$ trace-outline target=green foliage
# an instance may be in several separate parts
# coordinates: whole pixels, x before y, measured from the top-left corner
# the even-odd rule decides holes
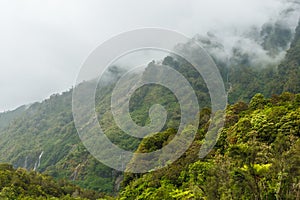
[[[112,170],[95,160],[82,145],[74,125],[73,121],[71,105],[72,95],[72,90],[59,95],[53,95],[48,99],[40,103],[35,103],[22,113],[21,117],[17,117],[7,128],[1,131],[0,150],[1,153],[0,162],[8,162],[12,163],[14,167],[22,167],[32,171],[36,167],[36,171],[48,173],[56,179],[66,179],[82,187],[100,192],[106,192],[111,193],[113,190],[113,182],[115,178],[112,174]],[[43,154],[40,161],[40,165],[38,167],[39,157],[43,151]]]
[[[141,175],[127,174],[124,184],[124,187],[120,194],[119,199],[233,199],[299,199],[300,189],[300,116],[299,95],[294,95],[289,93],[285,93],[272,99],[266,99],[260,94],[256,95],[250,102],[249,106],[240,102],[227,108],[227,118],[232,119],[234,115],[235,122],[229,120],[222,132],[220,139],[213,152],[203,160],[199,160],[198,153],[201,145],[202,135],[201,129],[208,126],[203,124],[199,131],[199,135],[189,149],[179,160],[167,167],[154,172]],[[154,149],[161,146],[162,141],[167,141],[168,137],[156,137],[142,142],[140,148],[144,151]]]
[[[121,197],[132,198],[140,197],[146,199],[152,198],[169,199],[242,199],[273,199],[282,196],[291,199],[299,194],[299,178],[297,164],[299,160],[299,116],[300,96],[282,92],[300,92],[300,26],[299,24],[294,40],[283,61],[279,66],[269,66],[263,69],[249,66],[249,57],[238,49],[234,50],[232,60],[233,66],[226,67],[222,64],[218,66],[227,88],[229,103],[234,104],[228,106],[225,127],[214,150],[207,160],[199,161],[198,154],[205,133],[209,125],[208,121],[212,113],[210,108],[206,108],[210,103],[208,90],[204,81],[199,73],[185,60],[175,57],[168,56],[163,60],[163,64],[174,68],[187,79],[195,91],[200,106],[199,121],[199,129],[195,141],[184,155],[169,167],[150,174],[140,175],[125,174],[124,187]],[[95,160],[82,145],[74,125],[71,106],[72,90],[62,94],[53,95],[48,99],[40,103],[34,103],[27,108],[23,106],[13,112],[0,113],[0,129],[1,133],[0,148],[0,162],[10,162],[16,167],[23,167],[30,170],[35,169],[40,172],[46,172],[56,179],[63,180],[72,180],[74,184],[100,192],[115,192],[114,184],[116,179],[121,177],[121,173],[116,172]],[[180,107],[175,96],[166,88],[156,85],[148,85],[137,90],[130,100],[130,113],[133,120],[139,125],[144,126],[150,122],[148,112],[153,104],[162,104],[168,112],[167,122],[162,132],[142,141],[128,135],[118,128],[114,121],[110,108],[111,94],[113,87],[119,76],[126,72],[114,66],[109,69],[109,73],[113,74],[112,81],[96,91],[96,108],[99,122],[107,136],[113,143],[126,150],[145,152],[155,151],[168,143],[172,138],[180,122]],[[275,46],[285,48],[291,36],[283,27],[276,25],[264,28],[265,33],[264,44],[265,49],[271,49]],[[3,198],[13,198],[16,193],[16,187],[3,187]],[[90,82],[85,82],[79,85],[87,91],[91,89]],[[44,191],[37,187],[32,190],[42,195]],[[3,165],[0,169],[8,171],[13,170]],[[3,184],[12,180],[3,178]],[[40,164],[38,160],[43,151]],[[150,63],[145,72],[151,67]],[[64,190],[72,190],[68,187]],[[188,128],[183,131],[189,132]],[[56,193],[60,191],[50,191]]]
[[[51,177],[37,173],[32,171],[28,172],[24,169],[19,168],[15,170],[11,165],[5,164],[0,164],[0,199],[5,199],[9,200],[14,199],[19,200],[32,200],[39,199],[37,200],[48,199],[63,199],[68,200],[91,199],[97,199],[103,196],[94,192],[95,191],[84,190],[78,187],[67,182],[55,182]]]
[[[291,46],[286,55],[279,65],[267,66],[265,68],[250,66],[249,62],[243,62],[243,60],[247,60],[247,55],[239,55],[239,52],[233,52],[234,54],[233,58],[237,57],[240,61],[236,63],[232,61],[232,66],[227,67],[227,88],[229,92],[228,100],[232,104],[241,101],[249,102],[250,100],[255,94],[260,93],[269,98],[276,93],[278,95],[284,92],[300,93],[300,36],[300,22],[297,28],[294,39],[291,44]],[[277,49],[272,47],[273,46],[282,47],[280,49],[285,49],[291,37],[290,31],[278,24],[273,25],[275,26],[269,25],[264,26],[262,34],[267,34],[263,46],[267,49],[271,49],[270,54],[276,54]]]

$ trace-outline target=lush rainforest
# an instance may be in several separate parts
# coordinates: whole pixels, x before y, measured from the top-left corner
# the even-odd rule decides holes
[[[269,53],[276,53],[276,47],[293,38],[284,58],[280,63],[264,67],[252,66],[247,56],[236,49],[229,64],[224,63],[212,54],[224,80],[228,96],[225,125],[220,133],[218,142],[211,153],[202,160],[198,154],[210,121],[211,111],[208,90],[200,74],[186,61],[169,55],[161,62],[180,72],[189,82],[194,89],[200,105],[198,131],[194,141],[185,154],[172,164],[157,171],[141,174],[123,173],[110,168],[93,158],[80,141],[73,121],[72,108],[72,89],[61,94],[56,94],[44,101],[21,107],[17,110],[0,114],[0,162],[5,164],[0,164],[0,199],[98,199],[102,198],[131,199],[300,199],[300,60],[300,24],[292,37],[290,32],[271,31],[264,44]],[[166,123],[161,132],[142,140],[127,135],[114,123],[110,108],[111,91],[115,83],[113,78],[110,83],[96,92],[96,109],[99,121],[103,126],[107,136],[117,145],[128,150],[140,152],[151,152],[164,146],[173,138],[180,120],[180,106],[171,91],[158,85],[146,86],[137,90],[130,101],[131,118],[140,126],[149,123],[148,109],[154,104],[162,104],[169,113]],[[110,69],[111,76],[117,79],[125,72],[115,66]],[[89,82],[83,82],[80,87],[89,88]],[[151,68],[153,61],[147,68]]]

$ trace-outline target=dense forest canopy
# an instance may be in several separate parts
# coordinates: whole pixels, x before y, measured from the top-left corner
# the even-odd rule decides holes
[[[288,49],[284,58],[277,64],[271,64],[263,67],[253,66],[248,54],[237,48],[234,49],[232,56],[226,63],[209,49],[213,45],[220,47],[219,43],[213,43],[212,37],[208,40],[193,38],[203,43],[217,64],[225,83],[229,102],[225,124],[217,144],[211,153],[203,159],[199,159],[198,154],[208,127],[211,114],[209,93],[204,81],[199,73],[186,61],[171,55],[163,59],[162,64],[167,65],[181,73],[189,82],[194,89],[200,105],[199,116],[199,123],[195,140],[186,153],[175,162],[167,167],[154,172],[143,174],[122,173],[106,166],[93,158],[80,141],[73,121],[72,108],[72,90],[52,96],[43,102],[21,107],[17,110],[0,114],[0,162],[9,164],[0,164],[0,197],[6,199],[65,199],[84,198],[93,199],[104,197],[103,193],[114,195],[119,199],[300,199],[300,113],[300,65],[300,23],[294,34],[279,25],[263,25],[263,46],[273,56],[280,49]],[[141,126],[149,123],[148,111],[152,104],[162,104],[168,112],[167,121],[161,132],[142,140],[126,135],[114,122],[110,108],[111,92],[116,81],[125,71],[114,66],[113,71],[117,72],[113,81],[97,91],[96,100],[96,107],[99,123],[103,124],[107,136],[116,144],[125,149],[138,152],[151,152],[161,148],[174,138],[180,119],[180,106],[171,91],[158,85],[145,86],[136,91],[130,101],[131,118]],[[79,85],[89,90],[89,81]],[[150,62],[148,69],[152,67]]]

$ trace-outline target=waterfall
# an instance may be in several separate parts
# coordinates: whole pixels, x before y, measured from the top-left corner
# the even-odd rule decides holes
[[[28,160],[28,156],[26,156],[24,165],[24,169],[27,169],[27,167],[28,163],[27,165]]]
[[[34,168],[33,170],[36,171],[40,165],[42,156],[43,156],[44,151],[42,151],[38,158],[38,161],[35,163]]]

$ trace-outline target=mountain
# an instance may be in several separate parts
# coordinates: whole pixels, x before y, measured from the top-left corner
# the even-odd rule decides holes
[[[12,111],[11,111],[0,113],[0,130],[5,128],[11,123],[12,123],[13,120],[21,116],[26,109],[27,106],[24,105],[20,107]]]
[[[299,41],[299,24],[295,31],[290,28],[287,21],[282,20],[278,20],[274,22],[268,22],[259,27],[253,27],[239,35],[231,36],[226,43],[220,35],[209,32],[204,36],[197,35],[192,39],[204,47],[212,57],[218,66],[228,91],[228,101],[232,104],[238,101],[242,101],[249,102],[252,97],[257,93],[261,93],[270,98],[274,94],[280,94],[285,91],[289,91],[295,93],[299,93],[299,78],[299,49],[298,45]]]
[[[12,163],[15,168],[19,167],[40,172],[45,172],[57,179],[66,179],[82,187],[102,192],[113,193],[118,186],[118,180],[122,173],[109,168],[104,165],[91,156],[80,140],[73,122],[72,109],[72,90],[60,94],[56,94],[42,102],[33,104],[26,108],[8,124],[1,132],[0,150],[1,154],[0,158],[0,162],[7,162]],[[164,130],[171,127],[176,128],[179,122],[180,116],[179,106],[176,102],[176,98],[171,91],[160,86],[155,85],[153,86],[146,86],[138,90],[132,97],[130,103],[130,108],[133,120],[138,124],[143,125],[147,124],[149,120],[148,110],[153,103],[164,105],[169,113]],[[138,147],[140,140],[129,136],[122,131],[113,121],[113,117],[110,108],[110,98],[115,81],[105,85],[97,90],[96,100],[97,104],[96,108],[99,120],[111,141],[123,148],[133,151]],[[191,85],[195,88],[196,94],[199,99],[199,104],[203,106],[208,104],[209,98],[206,87],[203,81],[193,68],[185,63],[180,63],[169,57],[165,59],[165,64],[176,65],[178,70],[191,81]],[[84,82],[77,87],[83,87],[85,91],[90,89],[90,82]],[[110,70],[114,73],[117,69],[113,66]],[[18,111],[12,111],[4,115],[12,114]],[[150,63],[148,67],[150,70],[152,63]]]
[[[202,168],[215,169],[216,161],[225,162],[228,156],[234,163],[244,163],[245,167],[241,166],[237,171],[237,179],[242,172],[253,181],[253,174],[247,174],[250,170],[254,170],[254,166],[263,168],[269,166],[269,160],[263,162],[247,163],[239,158],[232,157],[231,152],[224,149],[231,145],[227,140],[245,140],[245,142],[238,142],[234,148],[246,148],[250,145],[258,144],[271,149],[276,143],[277,135],[271,137],[270,131],[266,131],[265,136],[259,135],[253,144],[246,141],[247,137],[240,134],[248,123],[247,132],[254,128],[251,120],[277,111],[282,114],[272,121],[268,121],[267,126],[276,131],[272,123],[283,125],[284,120],[295,122],[297,127],[297,115],[289,108],[298,109],[296,104],[298,96],[285,94],[279,97],[272,95],[288,91],[296,93],[300,92],[299,73],[299,45],[300,25],[294,34],[276,23],[271,25],[266,25],[262,28],[263,32],[259,37],[264,39],[260,46],[266,50],[263,55],[271,56],[287,48],[290,41],[294,38],[284,58],[274,63],[266,62],[263,67],[259,67],[264,61],[263,59],[255,60],[256,55],[239,48],[248,44],[243,42],[237,47],[232,48],[228,58],[224,59],[224,45],[216,39],[213,35],[209,35],[209,40],[194,38],[202,44],[206,43],[206,47],[216,62],[223,78],[229,97],[229,103],[233,104],[240,101],[250,102],[250,105],[240,103],[232,107],[235,108],[241,106],[243,112],[228,110],[231,123],[222,136],[224,139],[222,144],[218,144],[217,151],[224,152],[211,154],[212,163],[207,159],[203,165],[196,155],[204,130],[207,125],[205,120],[209,114],[210,100],[207,87],[201,76],[189,63],[172,55],[165,57],[162,63],[178,71],[188,80],[195,92],[200,106],[200,128],[197,143],[185,156],[188,160],[182,159],[174,163],[174,167],[168,168],[153,174],[145,175],[146,179],[136,179],[130,175],[126,176],[123,184],[127,186],[120,196],[125,196],[131,193],[136,194],[135,188],[131,185],[151,182],[146,178],[158,177],[153,184],[158,184],[153,188],[146,185],[142,190],[157,190],[163,192],[171,190],[179,191],[175,195],[189,194],[187,187],[183,187],[179,184],[191,184],[184,180],[175,184],[174,180],[180,178],[179,174],[190,173],[187,168],[196,168],[194,173],[213,173],[213,171],[202,172],[197,169]],[[65,179],[85,188],[101,192],[113,193],[118,191],[123,174],[104,165],[95,159],[82,144],[74,125],[72,111],[72,90],[59,94],[53,95],[47,100],[9,112],[0,115],[0,132],[1,136],[0,145],[0,162],[10,162],[15,168],[22,167],[29,170],[47,173],[57,179]],[[162,104],[168,112],[167,121],[161,132],[162,137],[158,137],[157,147],[152,145],[153,141],[140,140],[125,133],[114,122],[110,107],[112,90],[120,76],[127,72],[113,65],[109,70],[109,75],[113,78],[97,90],[96,97],[96,105],[97,117],[107,136],[112,142],[124,149],[132,151],[146,151],[156,149],[164,145],[166,141],[172,138],[180,120],[180,112],[177,100],[170,90],[157,85],[151,85],[143,87],[136,91],[130,100],[130,115],[138,125],[147,125],[150,121],[148,110],[154,104]],[[143,73],[145,79],[148,70],[159,64],[151,62]],[[78,86],[90,90],[90,82],[84,82]],[[161,174],[171,176],[164,182],[160,182]],[[266,97],[273,97],[269,100],[258,95],[253,99],[257,93],[261,93]],[[295,150],[287,149],[282,153],[291,153]],[[273,172],[281,172],[276,169],[270,171],[273,177]],[[294,132],[290,137],[299,137]],[[255,186],[254,190],[261,189],[261,186]],[[257,122],[259,126],[265,126],[264,123]],[[258,182],[254,184],[267,184],[267,182]],[[249,154],[241,149],[239,153]],[[235,173],[234,169],[225,173]],[[200,183],[197,179],[193,186]],[[276,106],[276,97],[280,105]],[[171,181],[172,186],[168,185],[167,181]],[[160,188],[160,186],[166,186],[171,188]],[[285,188],[285,192],[293,193]],[[241,123],[241,130],[237,130]],[[280,108],[287,106],[286,110]],[[168,175],[169,171],[175,172]],[[271,141],[265,141],[268,137]],[[227,188],[227,184],[221,187]],[[263,108],[259,108],[261,103]],[[254,105],[258,101],[256,107]],[[251,122],[251,126],[247,120]]]
[[[1,153],[0,162],[7,162],[12,163],[15,168],[22,167],[29,170],[33,170],[41,172],[47,172],[56,178],[63,178],[88,188],[107,192],[112,191],[112,184],[113,178],[111,171],[107,172],[108,168],[102,165],[93,159],[85,149],[81,143],[74,126],[71,105],[72,92],[68,91],[60,95],[53,95],[48,99],[40,103],[34,103],[28,109],[24,110],[21,116],[16,118],[8,127],[1,131],[2,138],[0,142],[0,149]],[[88,179],[89,175],[93,177],[92,181]],[[85,174],[90,168],[91,173]],[[97,184],[97,187],[92,186]],[[83,169],[85,173],[82,173]]]
[[[285,60],[279,65],[278,69],[279,75],[282,75],[279,79],[280,82],[284,84],[281,85],[284,91],[287,91],[295,93],[299,93],[300,91],[300,79],[299,81],[300,73],[300,21],[296,31],[295,37],[291,45],[291,47],[287,52]]]
[[[198,154],[205,134],[210,121],[203,120],[195,140],[186,153],[177,161],[165,168],[145,174],[125,174],[123,186],[118,199],[299,199],[300,195],[300,114],[300,94],[295,95],[287,92],[299,93],[300,51],[300,21],[285,57],[277,66],[271,66],[259,69],[239,63],[239,67],[220,62],[216,57],[216,62],[227,66],[230,82],[229,100],[237,103],[228,105],[225,126],[213,151],[205,159],[200,159]],[[150,152],[164,146],[175,135],[173,129],[160,133],[160,137],[155,137],[144,139],[137,150],[143,152]],[[210,112],[206,111],[202,115],[202,119],[209,119]],[[259,91],[272,98],[266,98],[261,94],[255,94]],[[222,44],[214,44],[215,47],[222,47]],[[247,100],[248,104],[238,100]],[[209,46],[213,45],[208,41]]]
[[[203,159],[199,159],[199,150],[207,128],[210,122],[206,121],[200,128],[194,142],[182,157],[172,164],[165,168],[144,174],[126,174],[124,179],[123,186],[118,199],[213,199],[298,199],[300,192],[299,184],[300,180],[300,94],[294,95],[289,92],[266,100],[261,93],[253,97],[249,104],[241,102],[228,106],[225,126],[213,151]],[[145,139],[141,143],[138,151],[149,152],[158,149],[175,134],[173,129],[160,133],[161,137],[155,136]]]

